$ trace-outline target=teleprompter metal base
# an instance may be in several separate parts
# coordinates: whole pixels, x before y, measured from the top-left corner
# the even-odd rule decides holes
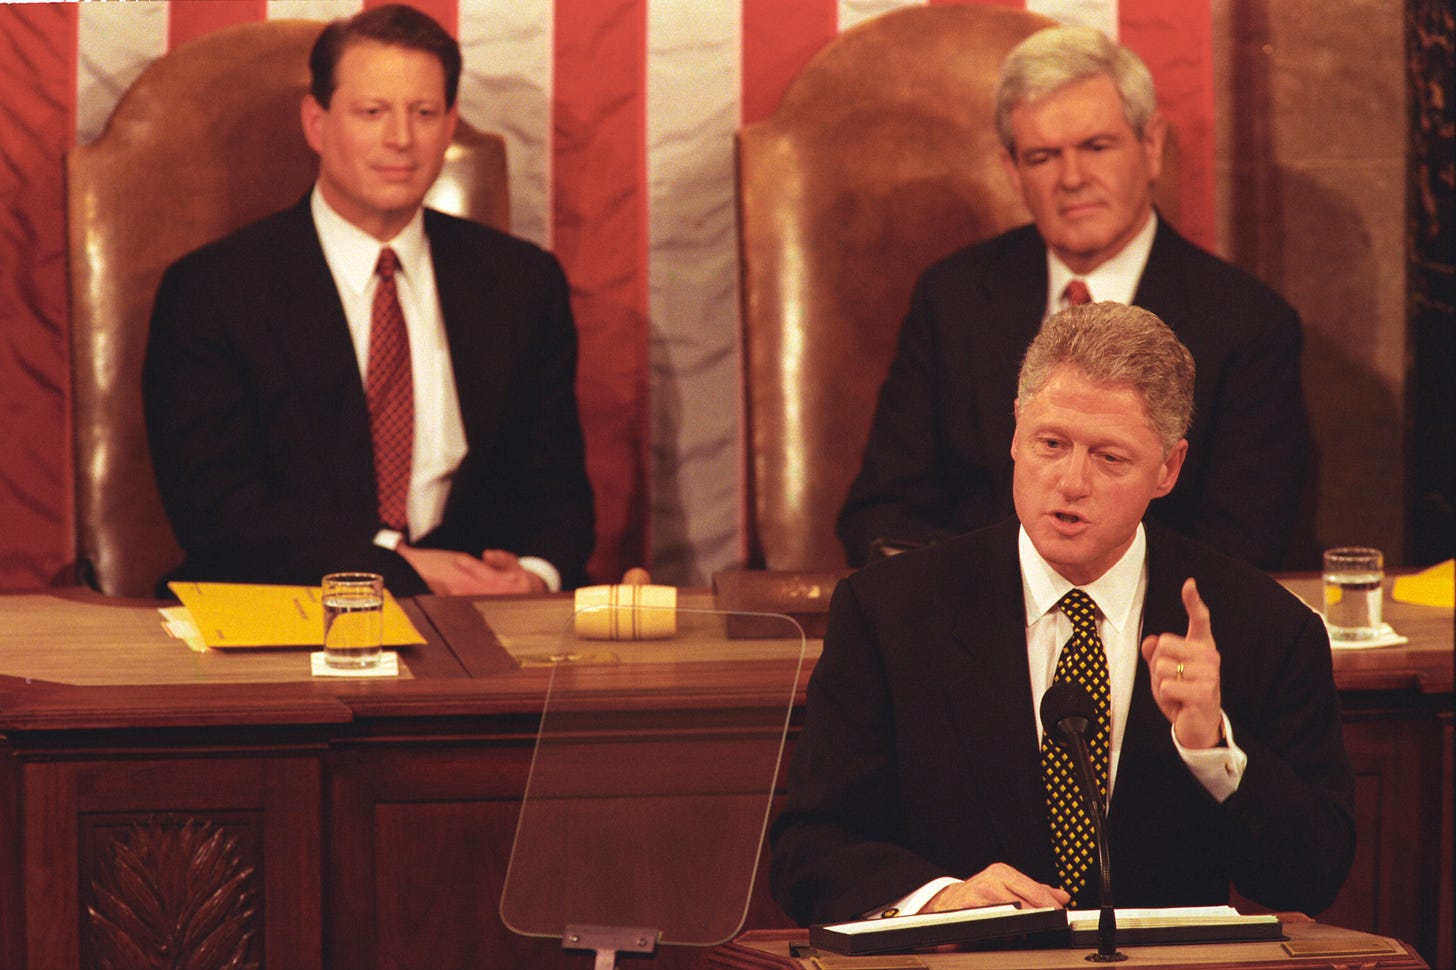
[[[616,957],[618,953],[654,953],[659,932],[652,928],[611,927],[607,926],[568,925],[562,939],[562,947],[566,950],[593,950],[596,954],[594,970],[616,970]]]

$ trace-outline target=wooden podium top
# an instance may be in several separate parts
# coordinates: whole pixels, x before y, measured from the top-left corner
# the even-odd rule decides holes
[[[1364,970],[1426,970],[1427,965],[1410,946],[1398,940],[1321,924],[1296,914],[1282,914],[1287,940],[1216,944],[1121,947],[1128,959],[1106,966],[1141,970],[1203,968],[1218,970],[1326,970],[1333,967],[1358,967]],[[851,957],[796,949],[807,946],[807,930],[749,931],[731,943],[716,948],[708,955],[707,966],[715,970],[973,970],[1083,970],[1102,965],[1087,961],[1088,949],[947,952]]]

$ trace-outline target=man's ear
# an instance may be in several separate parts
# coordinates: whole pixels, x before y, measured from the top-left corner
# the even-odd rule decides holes
[[[321,125],[323,119],[327,112],[310,93],[305,95],[300,104],[300,117],[302,130],[308,144],[316,153],[320,153],[322,140]]]
[[[1012,153],[1002,147],[999,156],[1003,169],[1010,184],[1019,196],[1024,195],[1019,171],[1016,160]]]
[[[1159,482],[1154,497],[1161,497],[1168,494],[1176,484],[1187,453],[1188,444],[1186,439],[1180,439],[1161,464]]]
[[[1015,421],[1019,413],[1019,397],[1013,401],[1013,435],[1010,446],[1010,454],[1014,462],[1016,461],[1019,449],[1019,422]]]
[[[1146,163],[1151,181],[1156,182],[1160,177],[1164,155],[1167,133],[1167,123],[1159,111],[1154,110],[1144,127],[1142,146],[1146,156]]]

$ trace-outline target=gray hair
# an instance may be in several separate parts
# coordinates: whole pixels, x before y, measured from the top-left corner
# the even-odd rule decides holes
[[[1057,366],[1074,365],[1095,385],[1128,385],[1141,394],[1150,426],[1161,440],[1165,458],[1186,434],[1192,418],[1195,367],[1192,355],[1160,317],[1142,308],[1113,302],[1101,302],[1068,308],[1049,317],[1026,351],[1018,378],[1017,415],[1046,386]]]
[[[1043,29],[1029,36],[1010,51],[1002,62],[997,86],[995,124],[1003,147],[1015,156],[1011,114],[1016,107],[1038,101],[1075,82],[1097,76],[1109,76],[1118,91],[1127,121],[1140,140],[1156,108],[1156,93],[1152,76],[1142,59],[1130,49],[1112,41],[1099,31],[1090,27],[1059,26]]]

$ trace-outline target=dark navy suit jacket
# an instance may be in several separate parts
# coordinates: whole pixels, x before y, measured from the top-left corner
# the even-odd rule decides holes
[[[832,601],[824,650],[809,683],[806,722],[791,763],[786,806],[772,826],[772,893],[790,916],[804,924],[854,918],[942,876],[967,878],[995,862],[1006,862],[1041,882],[1056,886],[1030,683],[1015,519],[877,563],[840,582]],[[1351,772],[1344,748],[1328,643],[1321,618],[1266,575],[1154,525],[1148,525],[1148,583],[1142,623],[1143,635],[1187,630],[1180,592],[1186,576],[1197,578],[1221,656],[1222,704],[1248,762],[1239,789],[1220,805],[1189,772],[1172,743],[1169,723],[1153,701],[1147,667],[1140,659],[1108,819],[1116,903],[1134,907],[1225,904],[1232,884],[1246,897],[1274,909],[1316,913],[1329,905],[1349,872],[1354,846]]]
[[[305,199],[299,204],[194,252],[167,269],[156,298],[144,370],[145,410],[154,466],[167,514],[188,558],[173,578],[314,584],[330,570],[361,569],[380,572],[397,595],[426,592],[424,583],[400,555],[372,545],[378,522],[366,401],[346,320]],[[416,545],[475,553],[494,547],[544,558],[558,567],[567,586],[581,582],[594,539],[594,515],[575,394],[577,341],[564,275],[553,256],[526,242],[469,221],[426,210],[425,219],[468,449],[452,484],[442,523]]]

